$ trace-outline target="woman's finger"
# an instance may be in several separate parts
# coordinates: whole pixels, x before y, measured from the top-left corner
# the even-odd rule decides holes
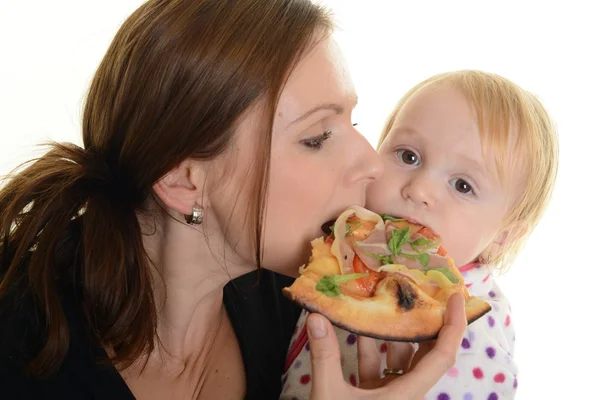
[[[327,400],[340,395],[348,385],[344,382],[341,366],[339,345],[335,333],[331,324],[326,318],[318,314],[309,314],[306,322],[307,326],[309,341],[312,370],[312,383],[311,400]]]

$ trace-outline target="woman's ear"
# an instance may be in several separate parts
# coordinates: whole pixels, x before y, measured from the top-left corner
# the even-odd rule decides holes
[[[204,195],[204,190],[206,182],[206,166],[203,162],[195,160],[187,159],[171,170],[153,185],[153,190],[163,203],[169,208],[181,214],[186,215],[190,215],[195,204],[199,204],[205,207],[208,200]]]

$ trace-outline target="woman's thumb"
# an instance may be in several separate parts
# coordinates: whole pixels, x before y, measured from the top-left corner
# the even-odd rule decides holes
[[[313,314],[308,315],[307,322],[307,326],[309,339],[312,370],[312,394],[311,399],[329,399],[332,394],[340,393],[340,385],[345,385],[341,368],[339,344],[331,323],[324,317],[318,314]]]

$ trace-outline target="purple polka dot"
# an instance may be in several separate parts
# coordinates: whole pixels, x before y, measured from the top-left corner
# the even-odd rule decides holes
[[[489,358],[494,358],[496,353],[495,349],[492,347],[487,347],[486,350],[486,354],[487,354]]]
[[[301,367],[302,363],[302,361],[301,360],[297,360],[294,364],[294,368],[297,369]]]
[[[347,336],[347,344],[351,345],[355,344],[357,339],[356,336],[357,335],[351,334]]]
[[[487,399],[490,400],[498,400],[498,395],[494,392],[492,392],[488,397]]]
[[[444,393],[440,393],[437,397],[437,400],[450,400],[450,396],[448,394]]]
[[[467,335],[470,341],[474,341],[475,340],[475,336],[474,332],[469,330],[467,333]]]
[[[488,316],[488,323],[490,327],[494,327],[495,323],[495,319],[491,316]]]
[[[463,338],[461,345],[464,349],[469,349],[471,346],[470,342],[467,338]]]
[[[516,377],[515,377],[513,385],[513,387],[515,390],[518,386],[518,382]]]
[[[308,351],[310,351],[310,346],[308,341],[305,346],[305,350]]]
[[[496,295],[494,291],[490,291],[489,294],[490,297],[492,298],[496,297]]]
[[[470,393],[465,393],[463,399],[464,400],[473,400],[473,395]]]

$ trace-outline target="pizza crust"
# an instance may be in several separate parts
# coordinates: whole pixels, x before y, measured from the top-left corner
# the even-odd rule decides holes
[[[309,311],[322,314],[338,327],[357,334],[385,340],[413,342],[436,339],[443,325],[443,319],[446,308],[446,300],[456,291],[462,292],[465,297],[467,320],[469,324],[473,322],[491,310],[490,305],[482,299],[470,296],[464,285],[457,285],[433,299],[422,290],[411,279],[398,274],[391,274],[380,282],[373,297],[356,297],[344,294],[330,297],[317,290],[315,286],[322,277],[339,274],[339,265],[336,258],[331,253],[330,246],[321,239],[313,241],[313,256],[308,266],[304,268],[300,277],[288,288],[283,288],[283,293],[292,300]]]

